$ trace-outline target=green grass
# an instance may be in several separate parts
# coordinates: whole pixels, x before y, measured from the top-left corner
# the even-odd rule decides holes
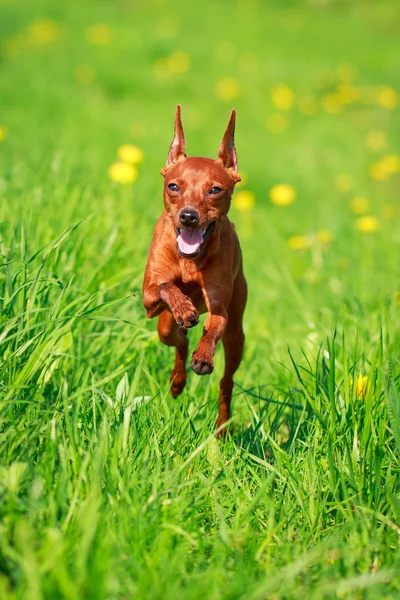
[[[204,0],[199,6],[181,2],[58,2],[0,2],[0,123],[6,134],[0,148],[0,597],[6,599],[238,598],[243,599],[400,598],[400,501],[399,172],[379,182],[370,177],[368,167],[386,155],[399,155],[400,111],[379,105],[379,86],[397,87],[399,67],[399,10],[393,2],[233,2]],[[162,207],[160,167],[164,164],[172,133],[175,104],[181,103],[189,154],[215,156],[233,104],[238,111],[237,144],[239,164],[257,201],[251,211],[231,210],[241,241],[250,296],[245,316],[246,354],[236,377],[233,436],[222,443],[213,436],[223,358],[218,350],[214,375],[202,379],[191,373],[185,393],[176,401],[167,392],[174,353],[157,341],[154,321],[146,322],[140,288],[152,229]],[[108,170],[125,142],[139,146],[145,155],[136,184],[123,186],[109,180]],[[321,107],[345,75],[350,75],[361,97],[332,115]],[[359,232],[349,201],[359,195],[369,200],[368,214],[377,218],[380,229],[372,233]],[[295,103],[287,112],[273,106],[270,90],[279,82],[295,90]],[[296,203],[279,208],[269,201],[269,189],[280,182],[296,189]],[[164,77],[157,75],[172,52],[188,53],[190,69]],[[88,43],[86,31],[94,23],[108,24],[111,42],[101,46]],[[224,77],[235,77],[238,95],[224,102],[215,95],[216,84]],[[265,128],[266,118],[281,113],[287,120],[287,129],[278,135]],[[300,112],[301,98],[312,95],[319,108],[313,117]],[[365,140],[375,129],[385,134],[383,147],[372,149]],[[31,23],[47,19],[56,24],[44,26],[47,44]],[[340,190],[335,182],[343,174],[351,176],[350,189]],[[316,238],[321,230],[329,230],[332,240],[324,244]],[[300,236],[305,249],[291,249],[293,236]],[[191,333],[192,349],[200,334],[200,326]],[[369,378],[363,396],[359,376]]]

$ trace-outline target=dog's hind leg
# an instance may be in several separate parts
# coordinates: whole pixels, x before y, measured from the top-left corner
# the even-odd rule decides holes
[[[222,339],[225,357],[225,368],[223,377],[220,382],[219,414],[217,420],[217,427],[223,425],[230,417],[230,410],[233,386],[233,376],[241,362],[244,346],[244,337],[242,321],[247,298],[247,285],[242,271],[240,271],[235,282],[231,302],[228,309],[228,323]],[[226,430],[222,429],[217,435],[221,436],[225,435]]]
[[[187,377],[186,366],[186,361],[188,353],[188,348],[187,329],[177,324],[170,312],[165,310],[159,315],[158,320],[157,329],[159,337],[162,343],[169,346],[174,346],[176,349],[175,364],[170,376],[171,386],[171,392],[173,397],[177,397],[183,390],[185,386]]]

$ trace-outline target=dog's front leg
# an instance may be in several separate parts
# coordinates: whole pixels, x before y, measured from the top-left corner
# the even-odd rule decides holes
[[[169,310],[172,314],[177,324],[189,328],[198,324],[199,320],[199,314],[192,302],[191,299],[184,295],[174,283],[163,283],[159,285],[154,284],[149,286],[144,290],[143,299],[143,304],[146,309],[148,318],[152,318],[158,315],[164,310]]]
[[[207,289],[205,296],[207,307],[209,312],[204,325],[203,335],[195,352],[193,353],[190,367],[196,374],[201,375],[209,374],[214,370],[213,357],[215,353],[217,344],[224,334],[227,324],[228,315],[220,290]]]

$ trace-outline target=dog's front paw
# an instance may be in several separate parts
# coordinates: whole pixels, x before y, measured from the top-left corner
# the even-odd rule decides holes
[[[211,357],[196,350],[193,354],[190,364],[190,368],[198,375],[204,375],[212,373],[214,367],[213,362]]]
[[[187,296],[185,299],[181,301],[177,307],[172,310],[173,316],[178,325],[183,326],[189,328],[196,326],[199,322],[199,314],[192,302]]]

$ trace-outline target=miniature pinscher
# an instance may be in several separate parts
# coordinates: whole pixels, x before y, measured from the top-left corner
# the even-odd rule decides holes
[[[217,434],[224,435],[226,428],[222,427],[229,420],[234,375],[242,359],[244,340],[242,322],[247,296],[247,286],[243,271],[241,250],[235,228],[227,216],[235,184],[240,181],[234,139],[236,112],[232,111],[229,123],[223,137],[216,160],[203,157],[187,157],[185,141],[181,118],[181,106],[177,106],[174,135],[165,166],[160,173],[164,176],[164,209],[156,225],[143,281],[143,304],[150,319],[158,315],[158,334],[162,343],[176,347],[175,364],[170,376],[172,396],[177,397],[185,387],[187,377],[186,362],[188,351],[187,330],[199,324],[199,314],[207,312],[202,336],[191,358],[190,367],[198,375],[210,374],[213,370],[213,358],[218,341],[222,339],[225,357],[225,371],[220,383],[220,399]]]

